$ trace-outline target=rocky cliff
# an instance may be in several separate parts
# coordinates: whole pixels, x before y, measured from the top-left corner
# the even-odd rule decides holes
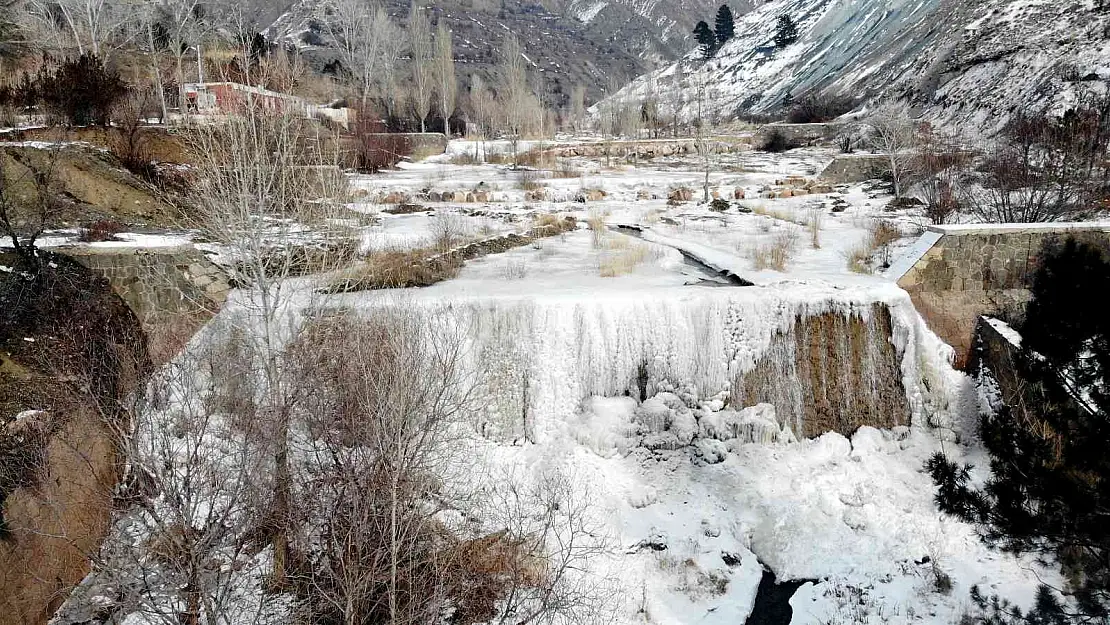
[[[782,110],[785,103],[808,95],[849,97],[863,103],[890,100],[921,112],[934,121],[988,131],[996,130],[1017,109],[1063,110],[1085,95],[1099,91],[1110,76],[1110,42],[1106,37],[1110,13],[1097,7],[1096,0],[1029,1],[1014,0],[772,0],[737,21],[737,36],[707,61],[694,49],[674,64],[639,79],[614,97],[623,100],[640,100],[652,95],[677,102],[688,118],[693,113],[695,84],[707,84],[707,107],[722,118],[745,113],[770,113]],[[789,16],[798,23],[799,41],[781,48],[773,43],[778,17]]]

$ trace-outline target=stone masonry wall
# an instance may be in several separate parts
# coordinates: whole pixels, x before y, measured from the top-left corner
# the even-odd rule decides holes
[[[880,154],[839,154],[833,160],[820,174],[820,179],[835,184],[843,184],[860,182],[879,177],[890,170],[890,162],[888,156]]]
[[[1045,242],[1069,236],[1105,244],[1110,238],[1110,223],[1063,223],[1059,224],[1013,224],[930,227],[931,232],[942,235],[900,275],[892,276],[906,290],[931,329],[956,349],[958,367],[966,364],[978,318],[985,314],[1020,319],[1030,298],[1029,288],[1039,262],[1038,257]]]
[[[147,336],[151,355],[155,362],[164,361],[206,321],[219,310],[231,288],[224,272],[192,246],[156,248],[121,248],[77,247],[61,248],[54,250],[71,257],[83,265],[105,276],[114,290],[128,305],[139,319]]]
[[[762,126],[755,132],[755,142],[757,146],[763,144],[772,132],[778,132],[790,143],[804,145],[833,141],[845,126],[837,121],[828,123],[773,123]]]

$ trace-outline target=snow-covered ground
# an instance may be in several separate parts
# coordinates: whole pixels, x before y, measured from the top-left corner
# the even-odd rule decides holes
[[[458,277],[411,294],[417,301],[462,303],[514,317],[521,348],[532,355],[511,361],[531,383],[542,421],[528,444],[509,445],[495,436],[474,443],[488,462],[518,471],[561,465],[591,497],[611,545],[610,554],[594,563],[592,573],[619,586],[616,622],[691,623],[741,623],[751,609],[764,564],[782,580],[810,580],[793,597],[794,623],[954,623],[968,606],[972,584],[1027,605],[1039,580],[1055,578],[1052,570],[986,549],[970,526],[939,514],[932,500],[933,486],[922,464],[937,449],[985,466],[981,452],[965,446],[976,410],[968,380],[948,367],[946,349],[925,327],[905,295],[883,275],[852,272],[846,258],[867,241],[876,220],[888,221],[906,235],[881,253],[889,263],[915,239],[925,220],[911,211],[886,211],[890,197],[864,184],[839,185],[830,192],[771,199],[762,197],[792,176],[813,178],[833,156],[829,150],[811,149],[776,155],[750,152],[718,156],[710,177],[711,190],[730,200],[739,188],[745,197],[719,213],[696,201],[667,204],[672,189],[687,187],[700,199],[702,178],[696,159],[680,157],[606,167],[602,158],[562,159],[561,166],[583,172],[578,178],[533,178],[546,187],[544,200],[527,199],[517,184],[523,174],[498,165],[453,165],[444,158],[355,182],[370,198],[399,193],[437,212],[466,211],[511,224],[537,212],[569,212],[584,220],[601,218],[609,228],[600,241],[587,229],[469,262]],[[906,346],[906,389],[947,406],[949,431],[929,428],[923,401],[914,402],[914,427],[891,432],[864,428],[849,439],[834,433],[795,443],[792,435],[762,435],[762,443],[704,436],[721,405],[702,401],[696,432],[678,450],[646,449],[631,435],[649,403],[670,403],[671,420],[693,424],[689,408],[667,392],[642,405],[616,392],[646,350],[694,369],[697,358],[729,360],[723,371],[756,358],[774,332],[788,328],[797,314],[878,301],[890,305]],[[754,267],[752,250],[784,233],[796,238],[795,251],[784,271]],[[624,275],[602,278],[598,270],[613,249],[646,244],[645,260]],[[679,250],[756,283],[749,288],[709,285],[707,268],[684,260]],[[423,194],[474,190],[491,188],[497,201],[484,203],[425,202]],[[343,304],[369,305],[390,295],[369,293],[344,296]],[[419,222],[387,217],[385,231],[419,230]],[[571,200],[590,189],[604,190],[605,198],[578,203]],[[740,317],[705,333],[705,319]],[[937,573],[951,577],[953,587],[938,590]],[[712,395],[714,381],[702,378],[698,383]],[[815,246],[809,223],[820,221]],[[453,153],[472,151],[473,145],[454,145]],[[928,390],[919,382],[924,375],[933,376]],[[620,225],[637,226],[635,238]]]
[[[312,295],[310,305],[359,311],[402,301],[422,308],[433,320],[456,319],[467,331],[467,358],[478,382],[480,410],[464,443],[471,475],[537,476],[557,468],[589,504],[594,539],[605,547],[574,574],[607,592],[613,623],[738,624],[748,618],[765,566],[781,580],[807,580],[793,597],[793,623],[955,623],[969,604],[968,591],[973,584],[1027,607],[1039,582],[1059,579],[1053,569],[986,549],[970,526],[939,514],[923,463],[937,449],[982,467],[986,459],[971,441],[977,398],[969,379],[949,366],[950,351],[925,326],[904,292],[880,274],[854,272],[846,259],[869,239],[876,220],[887,220],[907,236],[888,250],[871,251],[892,256],[912,241],[922,218],[911,211],[886,211],[889,197],[862,183],[788,197],[762,197],[805,185],[833,156],[814,148],[781,155],[742,153],[719,156],[710,177],[710,188],[732,204],[720,213],[694,201],[667,202],[674,189],[688,187],[700,198],[702,176],[694,160],[681,157],[606,166],[603,159],[570,158],[561,164],[583,174],[572,178],[530,177],[528,191],[518,185],[524,174],[499,165],[457,165],[444,158],[353,181],[360,197],[351,208],[372,218],[362,237],[370,249],[425,246],[442,218],[460,219],[473,237],[525,229],[537,213],[570,213],[583,220],[581,229],[468,262],[457,277],[419,290]],[[891,312],[892,335],[911,412],[909,425],[885,431],[863,426],[849,438],[832,432],[811,440],[796,440],[797,424],[779,422],[772,406],[726,406],[730,384],[766,353],[773,338],[808,315],[830,312],[865,317],[874,303]],[[757,249],[777,239],[794,238],[794,251],[782,270],[756,266]],[[627,396],[639,370],[647,377],[648,400]],[[745,287],[725,284],[713,269],[725,269],[755,284]],[[420,204],[428,210],[397,215],[380,212],[402,202]],[[233,296],[220,317],[241,314],[241,293]],[[455,201],[455,192],[484,192],[486,201]],[[211,331],[193,341],[198,345],[219,334]],[[244,571],[257,570],[265,550]]]

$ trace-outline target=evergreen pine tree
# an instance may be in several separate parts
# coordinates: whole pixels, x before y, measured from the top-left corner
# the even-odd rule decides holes
[[[979,597],[980,623],[1105,623],[1110,617],[1110,495],[1110,455],[1104,451],[1110,436],[1110,319],[1097,294],[1110,292],[1110,251],[1069,238],[1063,243],[1047,244],[1041,252],[1042,264],[1034,276],[1016,367],[1033,395],[1022,414],[1006,410],[980,421],[980,436],[991,457],[991,476],[982,489],[973,489],[970,485],[970,466],[959,466],[937,453],[925,465],[938,486],[936,501],[941,510],[977,525],[984,540],[1009,552],[1034,554],[1058,560],[1071,583],[1071,600],[1065,610],[1050,589],[1043,587],[1029,613],[1015,618],[1005,604],[1000,611],[997,596],[991,602]]]
[[[718,9],[715,20],[715,36],[718,47],[735,36],[735,22],[733,13],[727,4],[722,4]]]
[[[705,58],[710,58],[715,50],[716,36],[705,21],[699,21],[695,27],[693,33],[702,53]]]
[[[783,15],[778,18],[774,40],[776,47],[780,48],[784,48],[797,41],[799,37],[797,26],[793,19],[788,15]]]

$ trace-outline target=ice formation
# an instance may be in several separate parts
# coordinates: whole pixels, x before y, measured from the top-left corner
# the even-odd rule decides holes
[[[705,289],[630,297],[498,298],[429,303],[426,314],[455,319],[469,336],[469,353],[482,405],[477,430],[494,439],[541,441],[574,424],[577,438],[598,437],[586,444],[600,454],[623,449],[629,436],[666,434],[667,441],[655,440],[652,445],[691,444],[694,432],[711,439],[775,440],[820,434],[825,413],[849,410],[861,403],[862,421],[849,423],[851,431],[860,425],[927,425],[948,427],[960,384],[949,367],[950,351],[927,329],[902,290],[881,286],[853,289],[777,285],[772,288]],[[641,405],[620,417],[588,400],[595,398],[632,398],[626,406]],[[809,333],[809,321],[824,314],[835,319],[823,333],[789,339],[798,330]],[[829,336],[845,327],[838,318],[862,323],[857,337]],[[750,392],[757,366],[763,377],[759,393]],[[890,407],[889,420],[865,421]],[[773,404],[773,410],[743,411],[759,403]],[[895,381],[879,379],[888,373],[901,378]],[[805,423],[816,414],[822,423]],[[877,323],[879,313],[890,318]]]

